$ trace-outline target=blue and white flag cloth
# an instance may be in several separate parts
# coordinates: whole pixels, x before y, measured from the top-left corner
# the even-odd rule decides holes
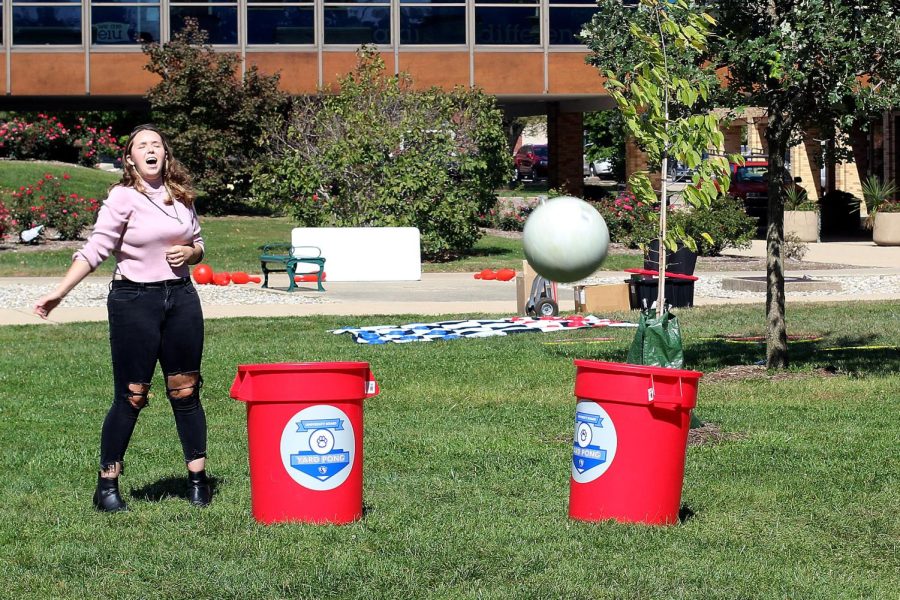
[[[345,327],[330,331],[335,334],[349,333],[358,344],[374,344],[401,343],[512,335],[520,333],[557,332],[565,330],[606,327],[637,327],[634,323],[617,321],[589,316],[531,318],[527,317],[516,317],[501,319],[462,320],[361,327]]]

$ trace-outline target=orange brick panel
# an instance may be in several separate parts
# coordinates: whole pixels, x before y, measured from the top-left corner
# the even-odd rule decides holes
[[[148,61],[146,56],[142,53],[92,53],[90,59],[90,89],[92,95],[143,95],[161,79],[156,75],[144,69]]]
[[[85,95],[85,58],[83,53],[12,53],[11,58],[11,91],[13,95]]]
[[[474,60],[475,84],[487,93],[498,94],[512,94],[543,93],[543,55],[539,53],[508,53],[482,52],[476,54]]]
[[[315,52],[265,53],[247,52],[246,57],[247,67],[256,66],[264,73],[271,75],[276,73],[280,74],[279,89],[292,94],[312,94],[317,91],[318,81],[317,55]]]
[[[357,63],[357,56],[355,52],[323,52],[323,85],[337,84],[338,80],[355,70]],[[386,53],[382,53],[381,56],[385,63],[385,72],[392,75],[394,72],[394,59],[393,54]]]
[[[464,52],[425,52],[415,53],[403,51],[399,56],[399,69],[410,74],[415,88],[420,89],[427,89],[433,86],[440,86],[448,91],[458,85],[469,86],[469,54]]]
[[[585,63],[586,53],[551,53],[548,57],[549,79],[548,83],[549,93],[566,94],[606,94],[603,84],[604,80],[596,68]]]

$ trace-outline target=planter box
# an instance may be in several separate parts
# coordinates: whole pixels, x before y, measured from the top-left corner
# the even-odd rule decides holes
[[[819,215],[817,211],[784,211],[784,233],[786,236],[792,232],[802,242],[819,242]]]
[[[896,246],[900,245],[900,213],[887,213],[879,212],[875,214],[873,233],[873,240],[876,245],[887,246]]]

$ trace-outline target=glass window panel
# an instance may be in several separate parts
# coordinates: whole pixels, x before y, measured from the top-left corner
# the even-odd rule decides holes
[[[595,6],[597,5],[597,0],[548,0],[550,5],[575,5],[579,4],[586,5],[584,4]]]
[[[366,43],[385,44],[390,44],[390,7],[326,7],[324,11],[324,40],[326,44],[353,44],[357,45]]]
[[[148,4],[159,5],[161,0],[97,0],[90,2],[92,6],[104,5],[113,4]],[[44,0],[37,0],[42,1]]]
[[[213,44],[237,44],[237,8],[230,6],[171,6],[170,27],[173,35],[184,28],[184,18],[191,18],[197,19],[200,28],[209,32],[209,42]]]
[[[92,5],[92,45],[124,45],[160,41],[160,7],[138,7],[134,6],[124,7]]]
[[[315,0],[247,0],[249,5],[256,4],[308,4],[312,5]]]
[[[552,8],[550,12],[549,27],[549,44],[554,45],[582,45],[581,41],[577,38],[584,24],[588,23],[596,12],[596,8]]]
[[[268,8],[252,7],[248,9],[247,26],[248,44],[314,44],[314,17],[313,6],[307,7],[272,7]]]
[[[465,0],[400,0],[400,5],[411,4],[465,4]]]
[[[495,45],[534,45],[540,43],[540,8],[522,8],[518,7],[504,8],[484,8],[480,7],[476,9],[475,22],[475,28],[476,44]]]
[[[51,7],[13,6],[12,18],[13,22],[12,40],[15,45],[81,45],[81,6]]]
[[[465,7],[426,7],[400,8],[400,44],[466,44],[466,30]]]
[[[13,5],[34,4],[38,3],[43,4],[80,4],[82,0],[13,0]]]
[[[476,0],[476,5],[481,6],[481,5],[504,4],[524,4],[535,5],[539,4],[539,0]]]
[[[341,4],[382,4],[386,5],[390,3],[385,0],[325,0],[324,4],[327,6],[331,6]]]

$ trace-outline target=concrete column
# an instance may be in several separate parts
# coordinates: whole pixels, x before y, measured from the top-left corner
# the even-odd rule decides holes
[[[582,197],[584,193],[583,157],[584,145],[583,116],[581,112],[562,112],[558,103],[550,103],[548,107],[548,120],[549,186],[564,191],[572,195]]]
[[[751,154],[759,154],[768,155],[768,143],[765,135],[767,124],[767,119],[760,117],[755,117],[747,120],[747,145]]]
[[[900,145],[900,136],[898,136],[898,126],[900,126],[900,114],[892,111],[885,111],[883,118],[883,125],[884,181],[893,180],[896,184],[900,170],[900,165],[898,165],[898,158],[900,158],[900,152],[898,152],[898,145]]]
[[[723,130],[724,140],[724,147],[718,149],[728,155],[735,154],[740,154],[743,127],[747,124],[744,120],[735,120],[731,125]]]
[[[822,195],[822,188],[820,180],[820,158],[822,149],[820,143],[814,139],[817,135],[817,131],[808,131],[804,133],[802,142],[790,148],[791,177],[801,177],[800,185],[807,191],[808,196],[811,201],[818,201]]]

